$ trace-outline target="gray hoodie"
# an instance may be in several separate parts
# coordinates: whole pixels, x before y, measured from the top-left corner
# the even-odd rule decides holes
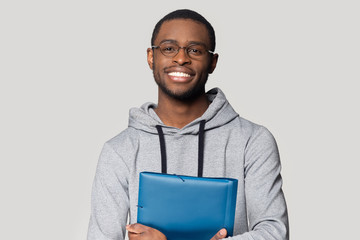
[[[277,146],[272,134],[265,128],[242,118],[235,112],[220,89],[216,88],[209,91],[207,95],[211,103],[204,114],[181,129],[164,125],[154,111],[156,105],[152,103],[146,103],[140,108],[134,108],[130,110],[129,127],[109,141],[105,143],[99,159],[92,192],[92,209],[88,232],[88,240],[95,240],[124,239],[128,213],[130,218],[130,223],[135,223],[137,219],[138,185],[139,173],[143,171],[161,172],[161,155],[158,131],[156,126],[161,126],[164,136],[166,149],[167,167],[167,173],[172,174],[198,176],[198,147],[199,123],[205,119],[203,162],[203,177],[226,177],[238,179],[238,188],[234,230],[234,236],[227,239],[248,240],[285,240],[289,239],[287,208],[282,190],[282,179],[280,175],[281,166]]]

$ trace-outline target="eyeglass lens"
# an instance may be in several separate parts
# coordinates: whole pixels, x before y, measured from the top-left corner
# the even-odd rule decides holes
[[[192,44],[186,47],[181,47],[174,43],[165,43],[167,42],[160,44],[159,49],[160,47],[160,51],[166,56],[173,57],[178,54],[178,53],[180,50],[180,48],[184,48],[189,57],[194,58],[200,58],[205,55],[206,55],[207,51],[205,47],[203,45],[197,44]]]

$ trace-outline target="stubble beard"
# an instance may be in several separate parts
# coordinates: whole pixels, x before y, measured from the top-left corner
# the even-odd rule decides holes
[[[156,69],[156,67],[154,63],[153,66],[153,73],[154,79],[161,91],[170,97],[180,101],[186,101],[186,102],[194,100],[201,96],[205,93],[205,85],[207,81],[208,77],[208,74],[206,74],[205,79],[199,80],[199,82],[191,88],[185,91],[181,92],[176,92],[168,88],[168,87],[165,82],[166,81],[161,81],[161,78],[159,73]]]

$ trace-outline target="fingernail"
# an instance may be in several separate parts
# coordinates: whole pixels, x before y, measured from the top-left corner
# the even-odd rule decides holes
[[[220,230],[220,235],[224,235],[225,234],[225,230],[223,229]]]

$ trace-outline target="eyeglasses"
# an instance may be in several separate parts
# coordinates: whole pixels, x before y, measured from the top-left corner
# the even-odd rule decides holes
[[[191,44],[186,47],[181,47],[177,44],[173,42],[164,42],[157,46],[152,46],[153,49],[159,49],[162,54],[167,57],[175,57],[181,49],[184,49],[188,56],[193,59],[202,59],[208,53],[212,54],[215,53],[207,49],[204,45],[200,44]]]

